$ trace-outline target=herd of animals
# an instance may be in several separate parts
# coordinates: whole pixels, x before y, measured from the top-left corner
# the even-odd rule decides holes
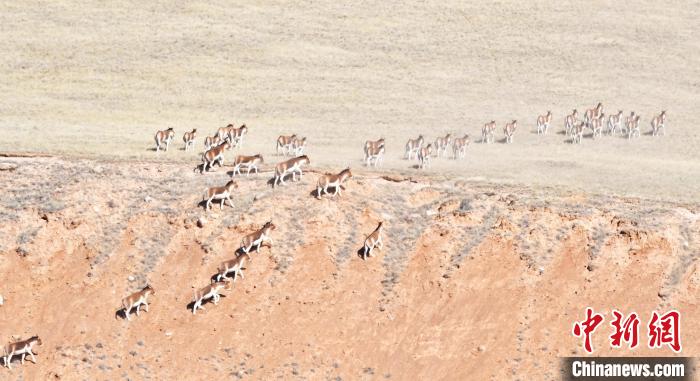
[[[272,231],[277,227],[269,220],[260,229],[244,236],[234,258],[221,263],[209,284],[194,291],[192,303],[192,313],[205,308],[202,304],[209,299],[217,306],[222,290],[229,289],[239,276],[243,279],[243,271],[253,248],[257,254],[263,244],[272,245]],[[623,111],[608,115],[606,121],[602,103],[598,103],[595,107],[585,110],[582,121],[576,108],[564,120],[564,131],[572,144],[581,142],[584,132],[590,128],[593,140],[605,134],[613,136],[621,133],[631,139],[640,136],[640,116],[634,112],[623,118]],[[410,160],[416,158],[419,163],[418,167],[423,169],[430,165],[430,157],[446,156],[450,143],[454,160],[466,157],[466,150],[471,141],[468,134],[453,139],[450,133],[426,145],[422,135],[415,139],[409,139],[405,146],[404,158]],[[205,137],[204,142],[205,151],[201,156],[200,174],[209,171],[216,165],[223,166],[225,151],[242,146],[249,127],[244,124],[237,128],[232,124],[218,129],[214,135]],[[285,177],[292,175],[292,181],[296,181],[296,175],[303,176],[302,166],[311,164],[308,156],[303,155],[308,139],[294,135],[279,136],[276,143],[276,153],[293,157],[275,165],[273,186],[285,185]],[[19,356],[22,364],[28,354],[36,364],[34,347],[43,343],[37,335],[4,345],[2,358],[6,367],[11,368],[12,357]],[[353,177],[349,167],[336,174],[322,174],[317,181],[316,197],[320,198],[324,194],[341,195],[341,184]],[[120,311],[129,322],[132,310],[139,316],[141,305],[148,312],[148,298],[155,293],[153,287],[148,284],[140,290],[123,299]],[[213,201],[218,199],[222,210],[226,201],[233,207],[231,196],[238,185],[233,179],[223,186],[206,188],[204,196],[206,210],[210,209]],[[242,175],[241,170],[245,170],[247,177],[252,172],[259,173],[259,165],[264,162],[261,154],[251,156],[237,155],[233,162],[232,176]],[[364,147],[364,161],[366,166],[376,166],[382,163],[385,152],[385,139],[366,141]],[[361,254],[363,260],[371,256],[374,249],[383,247],[382,234],[383,222],[379,221],[375,230],[366,237]],[[175,136],[173,127],[157,132],[155,136],[156,151],[167,151]],[[651,136],[665,135],[666,123],[666,110],[651,119]],[[537,135],[547,135],[552,119],[552,112],[548,112],[536,118]],[[482,127],[481,143],[490,143],[494,141],[496,122],[492,120]],[[512,120],[504,125],[505,143],[512,143],[518,124],[517,120]],[[197,129],[183,133],[184,151],[192,150],[197,136]]]

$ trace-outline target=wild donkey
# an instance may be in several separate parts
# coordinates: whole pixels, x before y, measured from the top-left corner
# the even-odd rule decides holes
[[[128,296],[122,300],[122,306],[126,319],[130,321],[130,312],[135,306],[137,317],[140,313],[140,306],[143,305],[147,313],[148,311],[148,300],[147,300],[150,295],[155,294],[154,290],[148,283],[144,288]]]
[[[5,366],[11,369],[11,361],[13,356],[21,356],[21,364],[24,364],[25,357],[28,353],[31,358],[33,363],[36,364],[36,360],[35,355],[33,352],[33,345],[42,345],[42,341],[39,337],[35,335],[26,340],[22,340],[7,344],[3,349],[4,355],[3,359],[4,359]]]

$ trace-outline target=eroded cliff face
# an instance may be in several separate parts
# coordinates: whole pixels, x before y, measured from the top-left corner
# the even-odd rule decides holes
[[[587,305],[607,314],[613,309],[641,314],[644,324],[651,311],[677,309],[682,313],[683,356],[700,355],[699,271],[700,243],[697,205],[675,205],[609,197],[431,179],[382,178],[373,173],[359,173],[347,183],[342,197],[317,200],[312,196],[317,174],[308,172],[301,181],[272,190],[266,175],[241,179],[234,206],[205,212],[200,203],[205,186],[225,184],[227,167],[199,176],[186,166],[131,162],[114,163],[48,158],[11,159],[19,166],[13,172],[0,172],[3,197],[0,207],[0,291],[5,303],[0,308],[0,337],[39,335],[43,341],[37,363],[0,370],[3,379],[201,379],[205,377],[341,379],[421,379],[557,378],[560,356],[583,354],[581,342],[570,333],[573,322],[582,319]],[[217,306],[210,303],[195,317],[187,308],[195,287],[205,286],[221,261],[233,257],[242,236],[269,220],[275,221],[274,244],[261,250]],[[156,291],[149,311],[128,322],[116,315],[122,298],[149,281]],[[365,262],[357,255],[363,241],[381,219],[385,222],[385,247]],[[631,352],[609,348],[607,327],[593,337],[597,355],[625,355]],[[633,355],[672,355],[669,349],[653,350],[640,346]]]

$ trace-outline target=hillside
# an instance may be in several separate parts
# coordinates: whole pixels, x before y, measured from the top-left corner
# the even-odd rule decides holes
[[[1,337],[40,335],[44,344],[38,348],[38,363],[0,370],[3,379],[200,379],[208,377],[311,379],[511,379],[554,378],[558,373],[558,357],[582,353],[581,343],[570,334],[571,324],[582,316],[585,305],[607,313],[614,308],[647,314],[656,309],[677,308],[683,312],[683,354],[691,356],[700,353],[698,332],[700,276],[697,265],[699,223],[697,204],[659,204],[646,200],[605,197],[427,178],[382,177],[377,173],[357,171],[340,199],[315,199],[311,194],[318,174],[309,172],[302,181],[272,190],[267,184],[269,172],[241,180],[234,207],[207,213],[199,204],[204,186],[226,182],[228,167],[200,176],[184,165],[49,158],[2,159],[18,165],[17,170],[0,172],[6,195],[0,206],[0,292],[6,301],[0,309]],[[232,257],[242,236],[269,220],[275,221],[274,244],[261,250],[217,307],[210,303],[194,317],[188,307],[194,288],[206,285],[220,261]],[[156,291],[149,311],[129,322],[115,315],[122,298],[148,281]],[[356,252],[380,219],[386,222],[386,248],[364,262]],[[594,336],[598,354],[622,355],[626,351],[610,349],[605,334]],[[667,350],[640,349],[634,355],[670,355]],[[195,223],[202,215],[207,219],[201,228]]]

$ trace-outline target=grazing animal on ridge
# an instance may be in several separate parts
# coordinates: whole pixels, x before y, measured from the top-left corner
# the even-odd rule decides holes
[[[615,135],[617,130],[622,128],[621,127],[622,117],[623,111],[619,110],[617,114],[613,114],[609,115],[607,125],[607,131],[608,135],[613,136]]]
[[[341,185],[348,179],[352,178],[352,174],[349,167],[348,167],[336,175],[330,174],[321,175],[318,180],[317,185],[317,198],[320,199],[323,193],[330,194],[328,191],[328,188],[333,187],[335,191],[332,196],[341,195]]]
[[[293,140],[290,147],[290,152],[288,153],[298,156],[302,155],[306,146],[307,140],[306,136],[302,138],[297,138],[293,139]]]
[[[372,166],[373,162],[375,167],[383,162],[383,158],[385,153],[385,145],[381,145],[377,147],[371,147],[367,148],[365,154],[366,166]]]
[[[548,131],[551,122],[552,116],[552,112],[547,110],[547,114],[543,115],[539,115],[537,119],[537,133],[538,135],[542,134],[546,135]]]
[[[583,136],[583,133],[585,129],[585,122],[581,122],[577,123],[572,129],[571,136],[571,144],[576,143],[580,144]]]
[[[194,143],[196,136],[197,129],[194,129],[190,132],[185,132],[183,136],[183,140],[185,144],[185,151],[187,151],[190,147],[194,145]]]
[[[217,305],[220,298],[220,293],[222,289],[230,289],[228,277],[224,279],[226,280],[222,282],[218,281],[199,289],[194,291],[193,304],[192,309],[194,314],[196,314],[197,309],[205,309],[202,305],[203,301],[207,299],[213,299],[213,303]]]
[[[278,163],[275,167],[275,176],[273,186],[277,186],[279,182],[283,185],[285,184],[284,179],[285,176],[291,173],[292,175],[292,180],[296,182],[296,174],[298,171],[300,180],[303,174],[302,169],[302,165],[309,165],[310,163],[308,156],[305,155],[297,157]]]
[[[385,145],[385,139],[383,138],[381,138],[375,141],[367,140],[365,143],[364,148],[365,154],[369,148],[377,148],[377,147]]]
[[[205,151],[222,144],[227,141],[227,140],[219,138],[218,134],[213,136],[206,136],[204,141]]]
[[[239,254],[236,258],[226,261],[222,262],[218,268],[218,272],[216,277],[216,281],[219,282],[223,280],[228,278],[228,274],[233,273],[233,281],[234,283],[238,276],[244,279],[243,273],[243,269],[246,261],[250,261],[250,257],[247,253]]]
[[[229,142],[230,141],[231,130],[235,129],[234,125],[232,123],[230,124],[229,124],[225,127],[221,127],[217,129],[217,132],[215,136],[216,136],[222,141],[229,139]]]
[[[567,136],[571,135],[575,127],[575,125],[578,121],[578,111],[575,109],[573,109],[572,113],[566,116],[565,119],[565,132]]]
[[[365,240],[363,248],[363,260],[365,260],[367,256],[372,256],[372,252],[375,247],[381,249],[383,248],[382,233],[383,225],[383,221],[380,221],[377,227]]]
[[[248,129],[245,123],[238,128],[230,128],[228,135],[229,141],[231,141],[234,147],[242,147],[244,136],[248,133]]]
[[[599,116],[592,119],[590,125],[591,129],[593,132],[593,139],[597,139],[595,138],[598,137],[602,136],[604,121],[605,114],[601,112]]]
[[[220,200],[220,208],[222,211],[225,201],[228,201],[231,207],[234,207],[233,203],[230,197],[234,190],[238,188],[237,182],[230,180],[225,186],[217,187],[211,187],[206,189],[204,195],[204,200],[207,200],[206,205],[206,211],[211,209],[212,200]]]
[[[430,157],[432,153],[432,144],[428,144],[428,145],[419,149],[418,153],[419,167],[420,169],[424,169],[428,166],[430,165]]]
[[[202,154],[202,161],[203,161],[201,173],[202,173],[208,170],[207,167],[212,168],[215,163],[217,163],[221,166],[223,165],[224,155],[224,151],[231,147],[229,142],[227,140],[222,144],[211,148]]]
[[[21,356],[21,364],[24,364],[25,357],[28,353],[31,358],[33,363],[36,364],[36,359],[33,350],[33,345],[43,345],[41,340],[36,334],[28,339],[22,340],[7,344],[3,349],[4,355],[4,360],[5,366],[11,369],[11,361],[13,356]]]
[[[233,177],[237,173],[241,176],[241,168],[247,169],[247,173],[246,176],[248,176],[253,169],[257,175],[259,172],[258,165],[265,163],[261,154],[251,156],[239,155],[235,157],[234,164],[234,168],[232,174]]]
[[[466,154],[466,149],[470,142],[469,134],[465,134],[463,138],[455,138],[453,144],[453,151],[454,159],[464,158]]]
[[[276,153],[279,154],[281,149],[284,155],[288,155],[291,151],[293,144],[297,137],[296,133],[291,135],[287,136],[282,135],[278,137],[276,144]]]
[[[366,166],[372,166],[373,159],[375,168],[382,159],[385,152],[385,139],[383,138],[378,139],[380,140],[374,141],[367,140],[364,147],[365,159]]]
[[[639,137],[640,135],[640,120],[641,116],[640,115],[636,115],[635,117],[631,119],[627,128],[628,136],[628,140],[629,140],[634,137]]]
[[[165,130],[159,131],[155,134],[156,151],[159,152],[162,145],[166,146],[164,149],[167,153],[169,145],[172,141],[175,135],[175,133],[172,127]]]
[[[243,253],[248,254],[253,247],[256,246],[256,253],[259,253],[260,248],[263,243],[267,241],[272,246],[273,241],[270,235],[272,230],[276,229],[276,226],[270,221],[268,221],[258,230],[243,237],[241,243],[240,249]]]
[[[417,158],[418,151],[422,148],[424,141],[423,135],[419,135],[417,139],[409,139],[405,147],[405,153],[404,157],[410,160],[414,154]]]
[[[481,142],[484,143],[489,143],[494,141],[494,136],[496,128],[496,122],[493,120],[483,125],[482,130],[482,138]]]
[[[665,136],[665,130],[666,111],[664,110],[658,115],[653,117],[651,121],[652,132],[652,136],[659,136],[659,135],[662,131],[664,136]]]
[[[446,153],[447,148],[451,142],[452,141],[452,137],[450,133],[449,132],[446,136],[437,138],[434,145],[436,152],[436,156],[439,157],[444,156]]]
[[[512,143],[513,139],[513,136],[517,127],[517,120],[513,120],[512,122],[506,123],[505,127],[504,128],[504,132],[506,139],[506,143]]]
[[[140,306],[144,304],[145,311],[148,312],[148,297],[155,294],[154,290],[148,283],[144,288],[128,296],[122,300],[122,306],[126,320],[130,320],[130,312],[135,306],[136,310],[136,315],[139,316],[140,310]]]
[[[627,135],[631,126],[631,124],[634,120],[637,114],[633,111],[631,111],[629,116],[626,116],[625,119],[624,125],[624,129],[621,129],[621,132],[625,135]]]
[[[602,103],[599,102],[594,108],[588,109],[585,111],[584,116],[584,121],[587,127],[590,127],[592,122],[594,118],[598,118],[603,112],[603,107]]]

